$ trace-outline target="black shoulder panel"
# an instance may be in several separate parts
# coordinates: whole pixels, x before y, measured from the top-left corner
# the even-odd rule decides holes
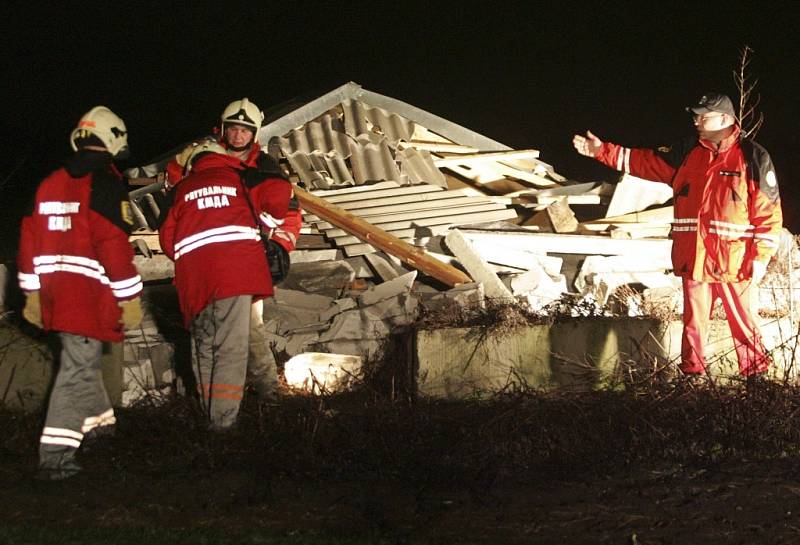
[[[748,177],[753,180],[757,184],[759,188],[770,200],[775,201],[780,198],[778,185],[775,170],[769,154],[765,148],[759,144],[749,139],[741,139],[741,147],[747,166]]]
[[[90,201],[90,208],[107,219],[128,234],[133,230],[134,220],[132,213],[132,207],[123,183],[120,177],[115,174],[110,168],[96,169],[92,174],[92,183]]]
[[[690,151],[697,145],[697,138],[694,136],[689,136],[670,146],[661,147],[657,149],[657,154],[668,164],[675,169],[677,169],[682,165]]]
[[[285,180],[285,176],[279,171],[281,170],[271,172],[263,171],[257,168],[249,167],[241,171],[241,177],[247,188],[250,189],[258,185],[268,179],[280,179]]]

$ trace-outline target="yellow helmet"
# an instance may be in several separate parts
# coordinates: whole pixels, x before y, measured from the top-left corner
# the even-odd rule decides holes
[[[192,169],[193,162],[197,159],[200,154],[209,153],[215,153],[227,155],[227,150],[217,142],[213,140],[204,140],[200,142],[194,142],[188,146],[176,156],[176,160],[180,165],[184,167],[184,172],[187,173]]]
[[[254,132],[254,140],[257,140],[258,132],[263,122],[264,118],[263,112],[247,98],[243,98],[232,102],[225,108],[221,116],[221,129],[224,131],[226,123],[233,123],[246,126],[252,128]]]
[[[78,140],[90,137],[92,135],[98,138],[113,157],[128,153],[127,130],[125,124],[122,119],[105,106],[96,106],[81,117],[76,128],[71,132],[70,143],[74,151],[78,150]]]

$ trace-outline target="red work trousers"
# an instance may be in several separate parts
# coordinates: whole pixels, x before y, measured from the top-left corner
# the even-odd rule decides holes
[[[752,309],[751,298],[755,295],[757,287],[750,281],[734,283],[709,283],[696,281],[683,277],[684,300],[681,371],[688,374],[700,374],[706,371],[704,349],[707,339],[709,321],[713,303],[719,297],[722,301],[727,320],[734,342],[740,373],[745,376],[761,373],[767,370],[771,361],[763,345],[757,322],[757,312]]]

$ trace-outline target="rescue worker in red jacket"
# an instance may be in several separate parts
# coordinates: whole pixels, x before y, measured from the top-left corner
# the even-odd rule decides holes
[[[573,144],[578,152],[619,170],[640,177],[670,184],[674,194],[674,211],[672,259],[675,274],[683,278],[684,302],[681,369],[688,376],[706,372],[705,347],[712,303],[721,298],[733,339],[740,372],[743,376],[760,375],[768,369],[770,358],[762,343],[757,323],[757,311],[752,304],[771,257],[777,250],[782,221],[782,214],[776,174],[769,154],[759,144],[742,137],[732,102],[728,96],[709,92],[690,108],[698,135],[669,148],[649,149],[633,149],[602,141],[588,130],[585,136],[574,135]]]
[[[280,222],[287,214],[292,193],[292,185],[282,177],[267,177],[253,169],[247,169],[238,158],[229,155],[221,145],[211,140],[198,145],[187,155],[186,166],[188,174],[174,190],[174,202],[159,230],[159,239],[163,250],[175,263],[175,282],[184,319],[191,333],[193,368],[199,392],[212,429],[220,430],[229,428],[235,423],[244,389],[248,355],[248,345],[252,302],[273,294],[273,288],[264,249],[254,215],[267,227]]]
[[[85,439],[111,432],[116,421],[103,381],[100,362],[103,341],[119,342],[123,341],[123,328],[137,327],[142,317],[139,297],[142,290],[142,281],[133,264],[133,251],[128,239],[134,221],[124,184],[112,161],[128,153],[125,123],[105,106],[96,106],[82,117],[70,136],[71,146],[76,153],[60,168],[43,180],[37,189],[32,210],[23,218],[18,258],[19,284],[27,297],[23,315],[28,321],[42,328],[59,332],[62,348],[59,368],[50,397],[45,424],[40,440],[40,478],[57,480],[69,477],[81,470],[76,458],[77,451]]]
[[[220,135],[219,142],[229,155],[240,159],[246,166],[255,168],[267,175],[283,177],[278,163],[269,155],[263,152],[258,141],[258,133],[264,118],[260,109],[246,98],[231,102],[222,113],[220,123]],[[263,326],[263,299],[254,302],[252,310],[248,367],[248,378],[262,400],[272,402],[277,400],[278,390],[278,379],[276,362]],[[272,225],[264,226],[270,233],[270,247],[276,260],[280,261],[283,268],[288,271],[289,265],[289,253],[295,249],[302,224],[302,212],[296,198],[292,196],[286,216]],[[167,165],[167,186],[174,186],[180,183],[183,176],[183,164],[186,158],[178,158]]]

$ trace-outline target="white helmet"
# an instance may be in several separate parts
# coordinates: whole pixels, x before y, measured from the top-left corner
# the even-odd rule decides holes
[[[201,154],[208,153],[215,153],[227,156],[227,150],[217,142],[213,140],[204,140],[198,143],[193,143],[189,146],[176,158],[181,165],[181,156],[185,157],[184,170],[186,174],[191,170],[194,162]]]
[[[258,132],[264,119],[263,112],[247,98],[243,98],[232,102],[225,108],[221,116],[221,128],[224,132],[225,123],[233,123],[246,126],[252,128],[254,132],[254,140],[257,140]]]
[[[77,140],[94,135],[100,140],[111,155],[115,157],[128,151],[127,130],[124,121],[105,106],[96,106],[81,117],[76,128],[72,132],[70,138],[71,147],[74,151],[78,151]]]

